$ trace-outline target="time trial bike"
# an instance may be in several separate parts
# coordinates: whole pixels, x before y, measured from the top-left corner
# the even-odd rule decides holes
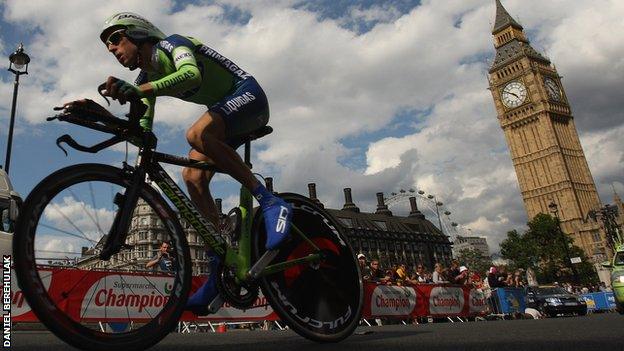
[[[293,193],[278,194],[293,206],[291,237],[276,250],[265,250],[266,235],[261,211],[254,211],[252,194],[242,186],[240,192],[240,204],[236,209],[239,230],[229,236],[220,234],[201,214],[160,163],[218,171],[214,165],[156,151],[157,139],[153,132],[142,130],[138,123],[146,107],[139,101],[131,101],[128,119],[113,116],[93,101],[81,107],[56,108],[61,113],[47,119],[64,121],[113,135],[110,139],[89,147],[80,144],[67,134],[57,138],[57,146],[64,144],[81,151],[95,153],[121,142],[129,142],[139,147],[135,165],[124,162],[122,167],[93,163],[72,165],[50,174],[33,189],[22,206],[13,243],[15,273],[26,300],[41,322],[65,342],[84,350],[140,350],[156,344],[177,326],[190,292],[192,274],[205,273],[208,264],[203,245],[220,257],[221,264],[211,274],[218,274],[217,285],[222,299],[237,308],[249,309],[256,303],[260,290],[279,318],[293,330],[304,337],[319,342],[337,342],[352,334],[360,319],[363,301],[363,287],[358,265],[348,241],[333,217],[310,199]],[[157,250],[156,241],[170,243],[171,269],[164,271],[144,268]],[[245,147],[245,162],[250,165],[250,142],[271,132],[271,127],[266,126],[241,139]],[[221,305],[218,298],[208,307],[214,311]]]

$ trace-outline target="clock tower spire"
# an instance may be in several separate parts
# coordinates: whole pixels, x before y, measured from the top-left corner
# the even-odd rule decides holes
[[[588,257],[598,260],[606,259],[609,254],[606,248],[605,236],[596,225],[586,221],[588,211],[600,208],[600,200],[577,133],[570,106],[559,75],[550,60],[533,48],[524,33],[522,25],[512,18],[499,0],[495,0],[496,16],[494,27],[492,32],[496,53],[489,71],[489,88],[493,97],[499,121],[508,145],[529,219],[540,213],[550,214],[548,205],[552,202],[556,203],[563,231],[572,236],[576,245],[584,249]]]

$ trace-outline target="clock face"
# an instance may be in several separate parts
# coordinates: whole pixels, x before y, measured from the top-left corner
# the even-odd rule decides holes
[[[525,86],[519,81],[515,81],[508,84],[503,88],[502,94],[502,100],[505,106],[509,108],[514,108],[520,106],[526,99],[527,95],[527,91]]]
[[[547,77],[545,78],[544,79],[544,84],[547,92],[550,98],[556,101],[560,101],[561,99],[561,91],[558,85],[552,78]]]

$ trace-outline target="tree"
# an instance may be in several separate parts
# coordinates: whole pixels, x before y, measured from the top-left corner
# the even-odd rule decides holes
[[[592,283],[597,281],[597,276],[592,266],[589,262],[582,249],[574,245],[571,237],[561,231],[557,219],[547,214],[538,214],[527,224],[529,228],[525,233],[521,234],[514,230],[507,233],[507,238],[501,243],[501,255],[513,263],[514,268],[533,268],[539,281],[545,282],[562,281],[573,281],[573,272],[569,257],[580,257],[583,262],[575,266],[581,283]]]
[[[481,251],[472,249],[463,249],[459,251],[457,256],[457,260],[468,267],[472,271],[476,272],[481,275],[488,270],[491,265],[492,267],[492,259],[488,256],[484,256]]]
[[[530,268],[536,269],[539,258],[538,250],[534,242],[528,239],[525,234],[520,234],[515,230],[507,232],[507,238],[501,244],[501,255],[506,259],[510,260],[511,262],[512,269],[523,268],[525,269]]]

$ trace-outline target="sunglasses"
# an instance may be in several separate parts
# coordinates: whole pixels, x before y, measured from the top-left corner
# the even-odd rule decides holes
[[[111,44],[117,46],[125,35],[125,29],[120,29],[110,34],[105,43],[107,47],[111,45]]]

